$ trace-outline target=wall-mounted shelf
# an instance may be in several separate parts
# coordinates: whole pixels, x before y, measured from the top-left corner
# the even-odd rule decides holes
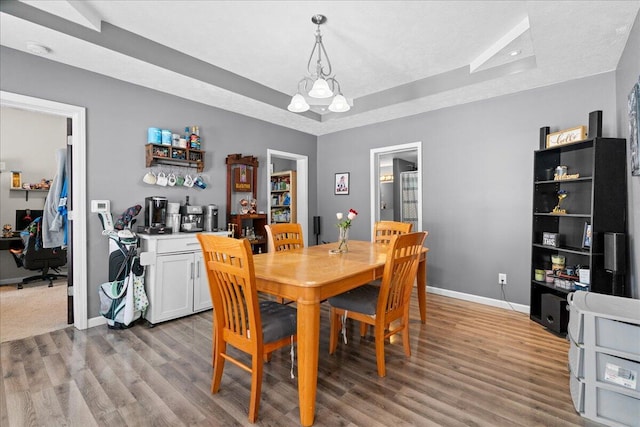
[[[49,191],[49,189],[32,189],[14,188],[10,188],[10,191],[16,191],[25,192],[25,201],[28,201],[29,196],[29,192],[33,192],[48,193]]]
[[[159,164],[163,164],[187,167],[196,168],[198,172],[202,172],[204,168],[204,163],[205,151],[187,148],[183,148],[160,144],[146,144],[145,148],[146,152],[146,167],[150,167]]]

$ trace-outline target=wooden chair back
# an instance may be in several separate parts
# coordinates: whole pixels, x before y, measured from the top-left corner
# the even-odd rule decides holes
[[[268,251],[271,252],[281,251],[305,247],[304,246],[304,242],[301,225],[298,223],[279,223],[275,224],[265,225],[268,241]]]
[[[416,278],[420,254],[428,232],[415,232],[417,233],[397,234],[392,236],[387,255],[377,307],[377,317],[384,317],[387,325],[409,311],[410,297],[414,282]]]
[[[392,236],[399,234],[403,234],[410,233],[412,229],[412,223],[405,223],[394,221],[379,221],[374,224],[373,242],[378,243],[389,244]]]

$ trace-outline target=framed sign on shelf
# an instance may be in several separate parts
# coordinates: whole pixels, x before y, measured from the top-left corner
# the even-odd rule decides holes
[[[582,243],[582,247],[586,249],[591,247],[592,235],[591,224],[585,222],[584,227]]]
[[[587,138],[587,130],[586,126],[578,126],[573,128],[567,129],[547,135],[546,144],[547,148],[576,142],[584,140]]]
[[[349,195],[349,183],[350,173],[346,172],[342,172],[340,173],[335,173],[334,195]]]
[[[544,232],[543,232],[543,237],[542,244],[546,246],[560,247],[559,246],[560,241],[558,233]]]

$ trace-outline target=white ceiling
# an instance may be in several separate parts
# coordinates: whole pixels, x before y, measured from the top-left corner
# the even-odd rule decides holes
[[[232,1],[150,1],[146,0],[110,1],[1,0],[0,7],[0,44],[27,52],[27,42],[36,42],[52,49],[46,58],[319,136],[321,135],[418,113],[530,89],[615,70],[640,6],[640,1]],[[339,114],[291,113],[286,108],[299,80],[303,77],[313,44],[315,27],[310,18],[319,12],[329,19],[321,28],[325,46],[345,97],[355,100],[351,112]],[[481,63],[476,72],[470,72],[470,64]],[[507,54],[515,49],[522,52],[513,58]]]

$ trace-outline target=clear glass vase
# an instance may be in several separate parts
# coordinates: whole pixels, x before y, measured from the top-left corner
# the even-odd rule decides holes
[[[340,252],[348,252],[348,250],[349,228],[343,227],[339,227],[339,243],[337,251]]]

